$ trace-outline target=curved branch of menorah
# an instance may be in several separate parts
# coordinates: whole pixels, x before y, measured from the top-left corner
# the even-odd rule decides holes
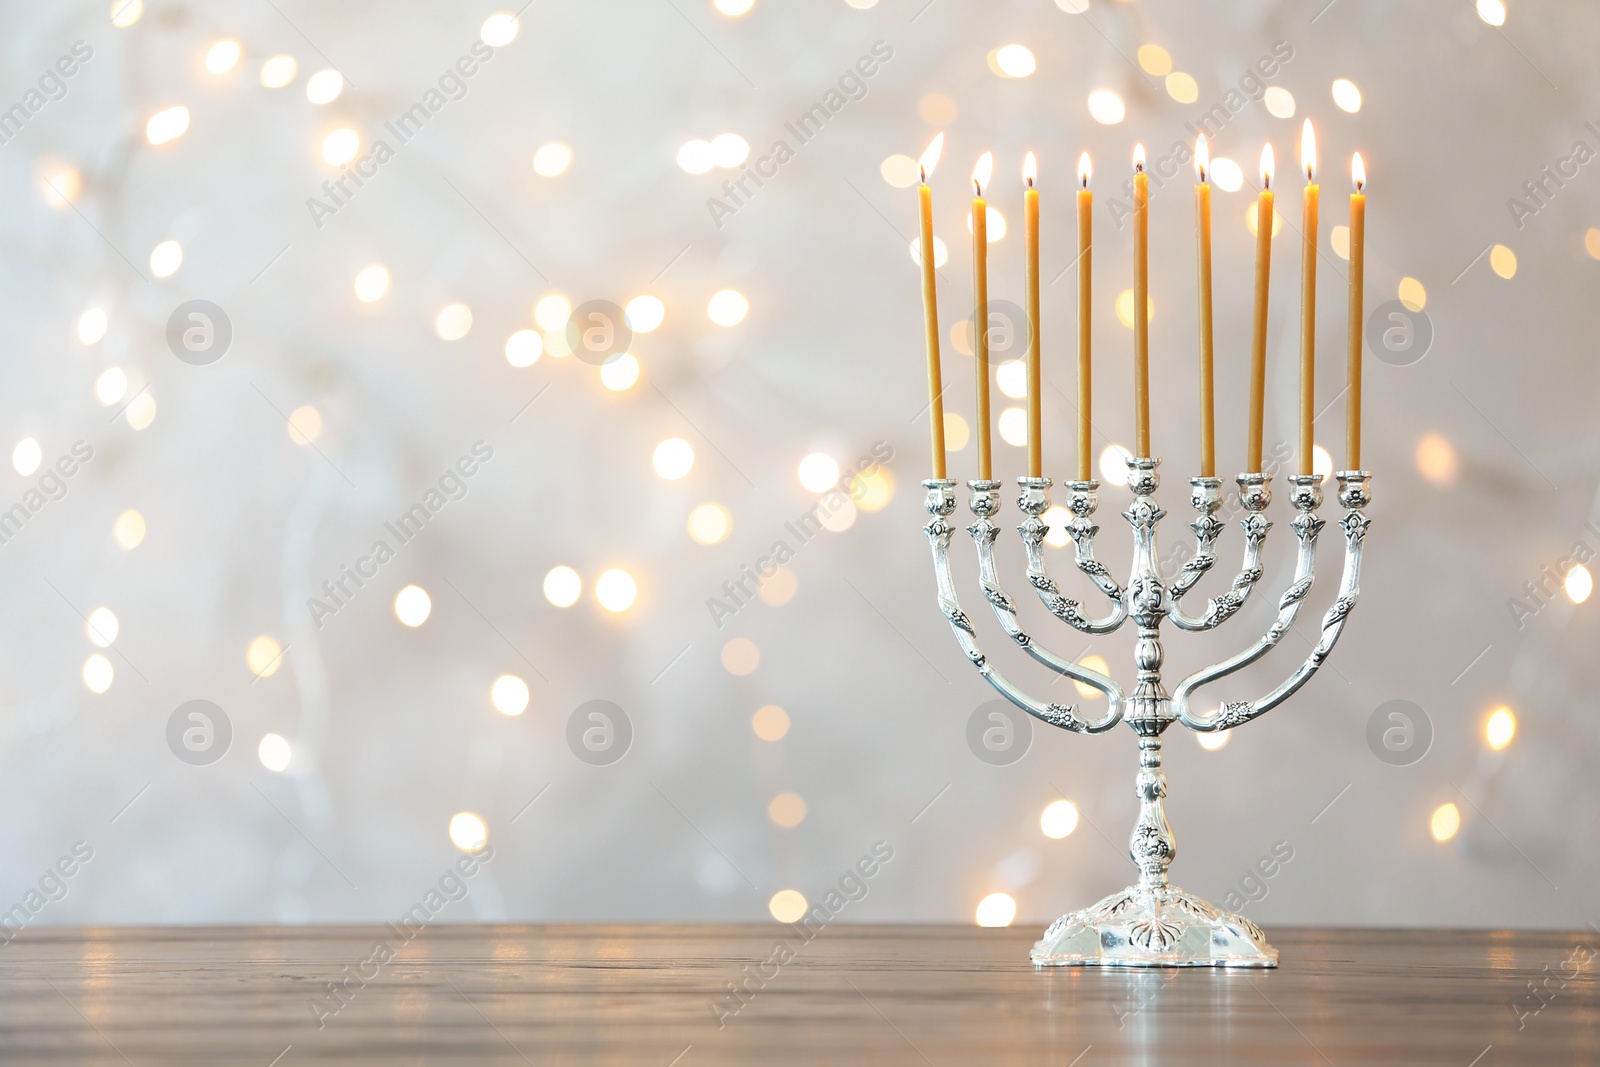
[[[1018,479],[1020,490],[1017,504],[1029,517],[1017,527],[1026,547],[1028,563],[1027,577],[1047,610],[1079,631],[1091,635],[1102,635],[1116,631],[1128,617],[1128,603],[1124,590],[1094,556],[1093,540],[1099,529],[1091,517],[1097,506],[1097,480],[1063,482],[1069,494],[1068,508],[1074,516],[1067,527],[1074,541],[1076,566],[1093,581],[1113,603],[1109,613],[1100,619],[1088,619],[1081,612],[1080,602],[1061,594],[1045,563],[1042,546],[1049,528],[1040,517],[1050,506],[1048,495],[1051,479],[1025,477]]]
[[[1215,564],[1214,545],[1224,526],[1213,516],[1221,505],[1221,480],[1213,477],[1191,478],[1191,503],[1200,514],[1190,526],[1196,535],[1196,555],[1184,565],[1183,572],[1171,588],[1172,604],[1169,615],[1175,625],[1186,631],[1206,631],[1216,627],[1240,611],[1262,573],[1261,556],[1265,538],[1272,525],[1263,514],[1271,499],[1269,473],[1246,473],[1238,476],[1241,503],[1248,513],[1239,523],[1246,540],[1243,563],[1228,592],[1208,600],[1206,610],[1198,616],[1187,615],[1179,606],[1180,599]]]
[[[1016,707],[1053,726],[1081,733],[1101,733],[1114,727],[1122,718],[1124,701],[1121,689],[1113,680],[1061,659],[1036,646],[1018,626],[1013,638],[1037,660],[1107,694],[1111,703],[1104,718],[1091,722],[1078,716],[1076,706],[1036,701],[1020,690],[991,665],[978,644],[972,622],[960,606],[954,586],[949,559],[949,545],[953,530],[946,520],[955,509],[955,479],[931,479],[923,482],[928,494],[925,507],[933,518],[925,527],[932,551],[940,606],[962,650],[990,685]],[[981,527],[988,517],[981,514],[971,530],[983,556],[984,532]],[[997,585],[985,581],[985,591],[998,615],[1002,613],[989,591],[991,587],[1009,604],[1009,599]],[[974,512],[980,511],[977,496],[981,483],[974,482]],[[988,559],[988,575],[993,576],[992,551]],[[986,538],[992,550],[993,534]],[[999,483],[991,483],[996,491]]]
[[[1244,652],[1186,678],[1172,695],[1172,713],[1185,726],[1202,733],[1226,730],[1258,717],[1278,706],[1307,682],[1330,654],[1359,595],[1359,574],[1365,533],[1370,521],[1362,511],[1371,502],[1367,484],[1370,474],[1364,471],[1337,472],[1340,503],[1348,510],[1341,523],[1346,539],[1342,579],[1337,599],[1324,617],[1321,636],[1309,656],[1291,676],[1263,697],[1254,701],[1223,702],[1212,715],[1196,715],[1189,711],[1190,698],[1198,689],[1259,659],[1280,641],[1293,623],[1312,584],[1316,538],[1324,523],[1314,515],[1323,495],[1316,476],[1294,475],[1295,503],[1299,513],[1294,521],[1300,546],[1295,579],[1280,601],[1279,615],[1267,634]]]

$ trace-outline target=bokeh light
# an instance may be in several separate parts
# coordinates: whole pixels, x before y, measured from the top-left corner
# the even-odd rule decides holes
[[[715,165],[715,158],[710,142],[702,139],[694,139],[683,144],[677,153],[676,160],[679,167],[687,173],[698,175],[709,172]]]
[[[941,238],[934,236],[934,252],[935,268],[945,267],[949,257],[948,248]],[[920,238],[913,238],[909,245],[911,258],[919,267],[922,263],[922,255]]]
[[[1514,738],[1517,727],[1517,721],[1514,713],[1509,706],[1501,706],[1492,711],[1485,723],[1485,741],[1492,750],[1499,751],[1505,749]]]
[[[747,676],[755,671],[759,666],[761,658],[759,648],[751,639],[736,636],[725,643],[720,654],[721,663],[728,673],[737,677]]]
[[[228,73],[236,68],[242,56],[242,49],[238,40],[224,39],[216,42],[208,49],[205,59],[205,69],[214,76]]]
[[[1008,44],[997,49],[995,53],[995,66],[1002,75],[1009,78],[1024,78],[1032,75],[1037,69],[1036,59],[1031,51],[1026,46],[1019,44]]]
[[[1504,279],[1511,279],[1517,273],[1517,258],[1513,250],[1504,245],[1496,244],[1491,250],[1489,258],[1490,265],[1495,274]]]
[[[729,327],[739,324],[744,320],[748,312],[749,306],[747,299],[738,290],[725,289],[717,292],[708,300],[707,313],[711,321],[718,326]]]
[[[1026,409],[1013,406],[1004,408],[997,419],[997,430],[1000,437],[1006,444],[1016,447],[1025,447],[1028,442],[1028,421]]]
[[[773,894],[768,903],[769,914],[778,922],[787,923],[796,923],[805,916],[809,908],[809,904],[805,896],[796,889],[784,889]]]
[[[1068,525],[1072,518],[1071,512],[1063,505],[1053,504],[1041,515],[1041,519],[1049,528],[1045,535],[1045,544],[1055,547],[1062,547],[1071,543],[1071,535]]]
[[[267,733],[260,740],[257,751],[258,760],[266,770],[276,773],[281,773],[288,769],[292,761],[292,748],[287,739],[276,733]]]
[[[749,144],[744,138],[737,134],[729,132],[717,135],[710,143],[713,162],[718,168],[731,169],[739,167],[749,157]]]
[[[321,154],[324,162],[336,167],[344,167],[356,158],[360,151],[361,143],[359,134],[353,129],[345,127],[332,130],[323,141]]]
[[[373,264],[364,267],[357,273],[354,283],[354,289],[357,299],[364,303],[371,303],[382,299],[389,291],[391,284],[390,272],[381,264]]]
[[[1461,816],[1457,805],[1450,801],[1436,808],[1430,819],[1430,831],[1437,842],[1446,842],[1456,836],[1461,824]]]
[[[1477,14],[1486,23],[1492,26],[1502,26],[1506,19],[1506,8],[1502,0],[1477,0],[1476,7]]]
[[[424,625],[431,613],[431,599],[425,590],[415,585],[407,585],[400,590],[394,600],[394,612],[398,620],[407,627],[415,628]]]
[[[608,390],[616,392],[626,391],[636,383],[640,374],[640,362],[633,354],[624,352],[611,356],[600,368],[599,375],[602,385]]]
[[[1127,111],[1120,95],[1112,90],[1103,88],[1092,91],[1089,95],[1087,101],[1088,110],[1092,118],[1101,124],[1112,125],[1122,122]]]
[[[1280,86],[1270,86],[1265,91],[1263,98],[1263,104],[1272,116],[1282,119],[1289,119],[1295,115],[1296,103],[1294,96],[1290,91]]]
[[[612,568],[603,572],[596,581],[595,588],[596,597],[603,608],[613,613],[625,612],[635,603],[637,595],[637,583],[629,572],[620,568]]]
[[[157,146],[169,143],[179,138],[188,130],[190,123],[190,112],[185,106],[175,106],[157,112],[147,121],[146,136],[150,144]]]
[[[678,480],[687,475],[693,467],[695,458],[693,447],[683,438],[668,438],[657,445],[652,456],[652,465],[659,476],[667,480]]]
[[[715,502],[707,502],[696,507],[690,512],[687,522],[688,533],[696,543],[707,545],[715,544],[724,541],[731,531],[731,515],[725,507]]]
[[[140,512],[134,509],[128,509],[119,514],[113,525],[113,537],[118,546],[125,551],[130,551],[140,545],[146,536],[147,528],[145,519]]]
[[[507,361],[511,366],[520,368],[530,366],[540,358],[543,350],[543,339],[538,331],[530,329],[523,329],[514,332],[507,340],[504,350]]]
[[[958,413],[952,412],[945,412],[944,417],[946,447],[948,451],[957,452],[963,450],[969,442],[971,434],[970,427],[966,419]]]
[[[995,384],[1005,396],[1015,399],[1024,399],[1027,395],[1028,380],[1026,362],[1020,358],[1001,362],[995,369]]]
[[[572,306],[570,299],[563,294],[558,292],[544,294],[537,302],[534,309],[534,320],[540,329],[548,332],[564,330],[571,316]]]
[[[1594,584],[1591,572],[1583,563],[1575,563],[1567,572],[1564,578],[1564,592],[1573,604],[1582,604],[1591,596]]]
[[[1448,440],[1438,434],[1428,433],[1420,439],[1416,448],[1415,459],[1419,472],[1427,480],[1437,485],[1449,485],[1455,481],[1459,468],[1459,462],[1455,448]]]
[[[1016,902],[1009,894],[999,892],[986,895],[979,903],[975,911],[975,920],[978,927],[1001,928],[1010,926],[1015,919],[1017,908]]]
[[[572,606],[582,596],[582,579],[574,569],[565,565],[558,565],[547,572],[543,581],[542,590],[547,600],[555,606],[563,608]]]
[[[159,279],[165,279],[176,273],[183,261],[183,249],[178,241],[169,239],[158,243],[150,253],[149,264],[152,273]]]
[[[1231,738],[1231,729],[1221,731],[1195,733],[1196,741],[1202,748],[1208,751],[1217,751],[1227,746]]]
[[[787,735],[791,724],[789,714],[779,705],[764,705],[754,713],[751,720],[752,730],[759,739],[769,742],[779,741]]]
[[[1198,82],[1191,74],[1181,71],[1173,71],[1166,76],[1164,86],[1169,96],[1177,102],[1185,104],[1195,103],[1199,97],[1199,89]]]
[[[1358,113],[1362,105],[1362,96],[1360,90],[1351,80],[1340,78],[1333,81],[1331,90],[1333,99],[1336,105],[1342,110],[1349,113]]]
[[[624,321],[628,328],[637,333],[651,333],[663,324],[665,313],[665,305],[658,297],[651,295],[640,295],[630,300],[624,309]]]
[[[115,643],[120,630],[120,624],[115,614],[109,608],[101,606],[94,609],[88,615],[85,625],[86,634],[91,643],[100,648],[109,647]]]
[[[792,829],[803,822],[807,813],[807,804],[799,794],[792,792],[784,792],[774,797],[768,806],[768,816],[773,823],[781,828]]]
[[[1397,295],[1407,309],[1414,312],[1422,311],[1426,307],[1427,295],[1425,286],[1417,278],[1407,276],[1402,278],[1398,286]]]
[[[523,714],[530,702],[530,690],[525,681],[516,675],[506,674],[496,678],[491,687],[491,701],[495,709],[500,713],[507,716],[517,716]]]
[[[143,0],[112,0],[110,7],[110,16],[113,27],[124,28],[134,25],[144,14],[144,5]]]
[[[838,463],[826,453],[815,452],[807,455],[800,461],[797,470],[798,479],[805,489],[813,493],[823,493],[837,487],[841,472]]]
[[[520,28],[519,21],[515,15],[505,12],[499,12],[489,16],[480,27],[480,39],[495,49],[510,44],[517,36]]]
[[[307,81],[306,95],[309,102],[318,106],[325,105],[337,99],[342,93],[345,81],[341,73],[333,69],[323,69],[312,75]]]
[[[1089,654],[1082,657],[1078,660],[1079,666],[1103,675],[1109,675],[1110,669],[1109,665],[1105,658],[1098,654]],[[1095,699],[1103,696],[1101,691],[1092,686],[1074,679],[1073,684],[1080,697],[1084,699]]]
[[[1040,822],[1041,830],[1045,836],[1054,839],[1063,839],[1072,834],[1078,825],[1080,817],[1078,809],[1070,800],[1059,799],[1047,805],[1041,813]]]
[[[251,641],[246,650],[246,663],[252,673],[259,677],[267,677],[276,673],[283,661],[283,650],[277,641],[269,635],[259,635]]]
[[[262,63],[259,76],[260,83],[263,87],[275,89],[284,87],[294,80],[298,70],[298,62],[293,56],[281,54],[270,57]]]
[[[902,154],[888,156],[880,165],[880,173],[886,183],[895,188],[908,188],[918,183],[920,177],[919,166],[916,160],[910,156]]]
[[[1126,327],[1131,329],[1134,324],[1134,293],[1131,288],[1120,292],[1116,300],[1115,309],[1118,320]],[[1154,298],[1147,293],[1146,315],[1147,323],[1154,320]]]
[[[1146,73],[1156,77],[1165,77],[1172,69],[1172,60],[1169,52],[1163,47],[1157,44],[1148,43],[1138,47],[1136,55],[1140,66]]]
[[[1243,187],[1244,177],[1242,168],[1231,158],[1218,156],[1212,159],[1208,174],[1213,185],[1227,192],[1237,192]]]
[[[1114,443],[1106,446],[1100,453],[1098,465],[1102,480],[1109,485],[1121,487],[1128,484],[1127,462],[1133,455],[1123,446]]]
[[[290,414],[287,425],[287,432],[292,442],[302,445],[309,445],[319,436],[323,425],[321,414],[316,408],[310,405],[305,405],[297,408]]]
[[[114,680],[115,672],[112,663],[101,653],[93,653],[85,660],[81,673],[83,684],[91,693],[102,694],[109,690]]]
[[[573,156],[570,146],[561,142],[549,142],[537,149],[533,159],[533,168],[535,173],[543,177],[552,178],[563,174],[570,166]]]
[[[440,310],[436,317],[435,328],[438,335],[443,341],[452,342],[462,339],[470,332],[473,322],[473,315],[469,306],[463,303],[453,303]]]
[[[479,814],[469,811],[462,811],[452,816],[449,822],[448,832],[451,843],[462,852],[475,852],[484,848],[488,840],[488,829],[485,821]]]
[[[798,579],[793,569],[783,566],[777,566],[771,575],[761,582],[757,588],[757,596],[767,605],[777,607],[782,606],[792,600],[798,589]]]
[[[41,465],[43,452],[41,444],[34,437],[26,437],[18,442],[14,447],[12,455],[12,464],[16,473],[24,477],[31,476]]]

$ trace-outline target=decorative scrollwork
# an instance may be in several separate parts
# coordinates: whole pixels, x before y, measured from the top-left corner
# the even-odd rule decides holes
[[[1086,723],[1076,715],[1074,709],[1070,706],[1055,704],[1048,704],[1040,716],[1043,721],[1060,728],[1077,732],[1081,732]]]

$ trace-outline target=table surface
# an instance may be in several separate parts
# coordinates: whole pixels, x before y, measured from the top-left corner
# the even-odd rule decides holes
[[[223,1064],[289,1067],[304,1063],[649,1064],[657,1067],[760,1063],[983,1064],[1437,1064],[1467,1067],[1600,1063],[1600,939],[1590,933],[1288,929],[1268,931],[1282,958],[1276,971],[1033,969],[1026,953],[1038,930],[831,924],[808,939],[778,925],[433,926],[407,937],[394,927],[35,928],[0,948],[0,1062],[15,1063]]]

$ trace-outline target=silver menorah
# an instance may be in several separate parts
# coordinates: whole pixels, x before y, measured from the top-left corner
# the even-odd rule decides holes
[[[1254,923],[1172,885],[1167,876],[1177,848],[1162,802],[1168,790],[1161,762],[1162,734],[1175,720],[1198,732],[1226,731],[1278,707],[1309,680],[1331,652],[1359,595],[1359,574],[1369,501],[1369,471],[1337,471],[1345,546],[1342,583],[1313,650],[1289,677],[1257,701],[1225,701],[1209,713],[1190,710],[1197,690],[1254,663],[1280,643],[1312,588],[1323,493],[1318,475],[1290,475],[1298,551],[1293,580],[1279,599],[1277,617],[1267,632],[1246,650],[1187,676],[1170,696],[1163,686],[1161,624],[1167,618],[1184,631],[1210,631],[1237,613],[1262,577],[1261,554],[1269,528],[1270,473],[1248,473],[1237,476],[1245,542],[1243,563],[1229,590],[1209,599],[1203,612],[1190,616],[1179,603],[1215,564],[1223,481],[1214,477],[1191,478],[1196,552],[1169,587],[1163,578],[1156,529],[1165,514],[1153,498],[1159,483],[1158,458],[1136,457],[1128,459],[1131,504],[1124,515],[1133,529],[1134,551],[1130,581],[1122,587],[1094,556],[1098,480],[1065,481],[1076,566],[1111,602],[1104,617],[1088,618],[1079,602],[1062,594],[1047,569],[1042,545],[1050,527],[1040,518],[1050,505],[1048,478],[1020,477],[1019,509],[1028,517],[1017,527],[1026,549],[1028,580],[1051,614],[1086,635],[1110,634],[1131,618],[1137,629],[1135,688],[1128,695],[1115,680],[1049,651],[1021,627],[1014,602],[1000,584],[994,553],[1002,482],[995,480],[969,481],[974,522],[968,527],[977,551],[981,589],[1005,633],[1035,661],[1107,696],[1109,705],[1103,717],[1088,720],[1073,706],[1034,700],[1000,673],[979,646],[973,622],[960,606],[951,572],[950,550],[956,479],[927,479],[928,538],[932,549],[940,607],[963,651],[987,681],[1016,707],[1053,726],[1078,733],[1103,734],[1125,719],[1138,736],[1139,762],[1135,791],[1141,804],[1128,849],[1140,876],[1136,884],[1053,922],[1030,952],[1035,965],[1194,966],[1275,967],[1279,956]]]

